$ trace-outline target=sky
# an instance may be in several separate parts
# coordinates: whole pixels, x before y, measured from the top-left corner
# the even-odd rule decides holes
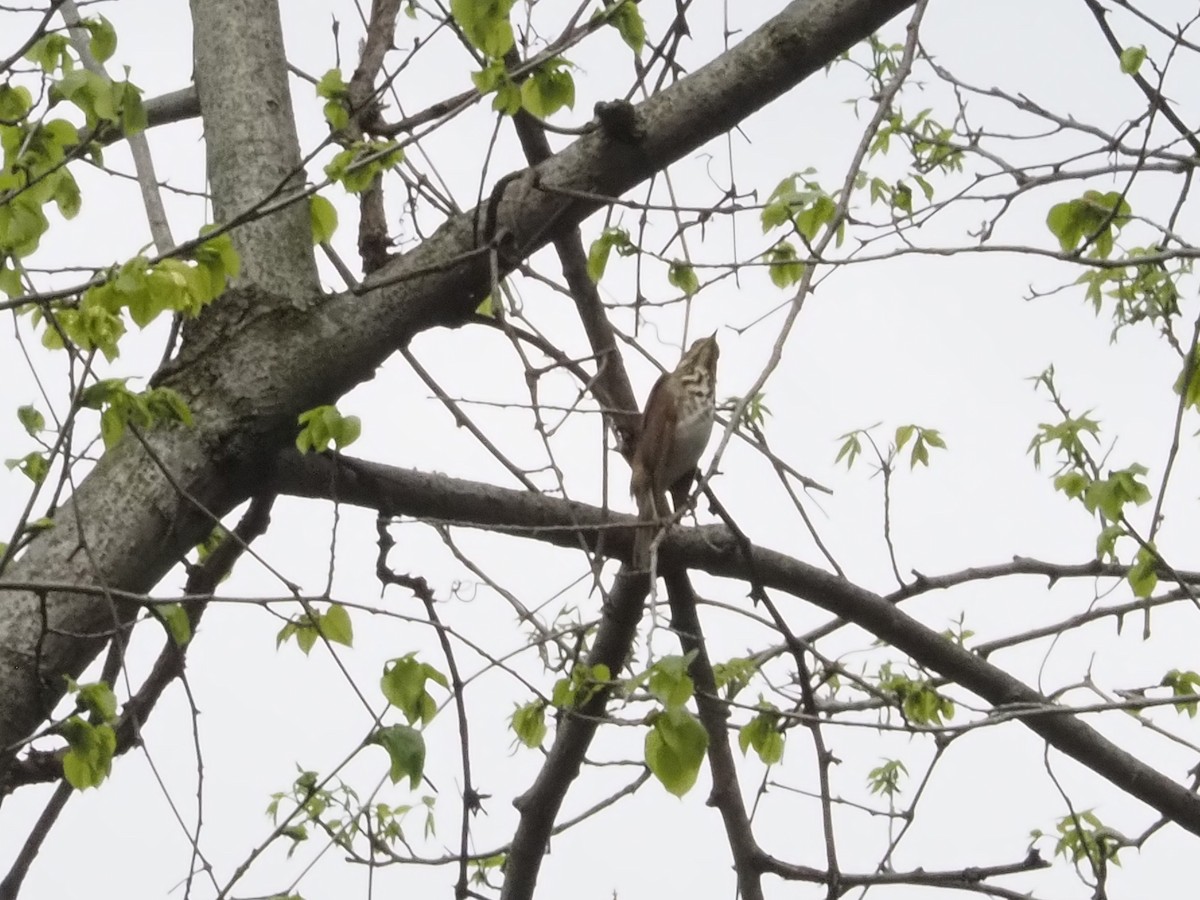
[[[780,366],[766,385],[767,437],[778,455],[834,492],[804,500],[829,548],[856,583],[883,592],[896,587],[883,537],[882,483],[867,458],[848,470],[834,462],[841,434],[877,423],[883,443],[903,423],[939,429],[948,446],[925,469],[899,464],[891,484],[891,527],[900,574],[950,572],[1025,556],[1072,564],[1093,556],[1096,523],[1051,488],[1052,467],[1035,470],[1026,445],[1054,410],[1028,380],[1053,363],[1065,403],[1100,419],[1112,469],[1141,461],[1157,485],[1170,443],[1178,362],[1150,328],[1113,331],[1068,285],[1077,273],[1042,257],[965,253],[946,258],[914,255],[838,268],[806,300]],[[428,729],[430,789],[380,784],[384,754],[375,747],[354,755],[371,722],[350,680],[382,711],[375,687],[383,662],[413,651],[443,666],[416,601],[394,587],[380,598],[372,513],[282,498],[256,552],[312,594],[321,591],[332,567],[333,597],[353,608],[355,647],[303,653],[274,639],[290,610],[243,602],[212,607],[189,654],[188,684],[198,715],[176,685],[145,730],[145,749],[118,760],[106,785],[73,798],[30,872],[23,896],[40,900],[79,889],[139,898],[182,896],[196,814],[197,772],[203,772],[203,851],[220,885],[272,829],[264,812],[273,792],[287,790],[299,767],[326,773],[352,755],[341,777],[359,793],[403,805],[436,793],[436,835],[424,838],[420,808],[405,823],[415,847],[432,856],[457,846],[459,773],[454,712],[447,707]],[[1142,109],[1082,4],[932,4],[921,33],[928,52],[967,83],[1027,96],[1048,109],[1112,130]],[[960,737],[938,763],[894,867],[946,869],[1020,861],[1035,828],[1050,831],[1066,810],[1032,734],[1016,723]],[[718,815],[703,805],[709,785],[706,773],[682,801],[652,783],[583,827],[555,839],[539,880],[544,896],[732,896],[734,882]],[[715,203],[734,169],[737,187],[764,200],[784,176],[811,168],[826,188],[840,183],[873,107],[846,102],[867,92],[861,74],[845,63],[819,74],[672,169],[672,185],[684,205]],[[1111,621],[995,654],[990,660],[1048,693],[1070,688],[1066,701],[1094,702],[1087,679],[1106,690],[1156,684],[1167,668],[1195,668],[1194,609],[1156,611],[1151,641],[1142,641],[1140,616],[1118,632]],[[516,486],[397,356],[338,404],[365,424],[353,456]],[[716,329],[721,347],[719,395],[739,396],[753,384],[777,336],[789,296],[758,270],[746,269],[699,294],[685,336],[679,303],[651,312],[638,340],[663,366],[673,366],[686,339]],[[520,465],[543,466],[547,451],[532,426],[520,363],[499,334],[476,329],[420,334],[412,353]],[[460,666],[479,674],[469,689],[476,787],[492,796],[473,825],[477,852],[501,845],[517,821],[510,801],[533,781],[542,756],[513,746],[506,719],[528,692],[461,644]],[[963,619],[980,641],[1020,632],[1084,611],[1105,585],[1048,585],[1033,577],[981,583],[909,602],[904,610],[939,631]],[[314,838],[294,852],[276,844],[257,860],[232,894],[244,897],[294,889],[308,898],[450,891],[453,868],[407,867],[368,872]],[[428,578],[447,623],[497,656],[527,643],[509,605],[459,561],[430,527],[396,524],[392,566]],[[601,603],[579,554],[457,529],[455,546],[527,606],[594,619]],[[755,814],[756,834],[767,852],[810,866],[824,862],[817,801],[810,740],[797,729],[777,770],[745,761],[743,790],[770,779]],[[56,222],[36,265],[103,265],[133,255],[150,240],[133,183],[80,170],[85,208],[74,222]],[[121,41],[109,71],[125,65],[148,96],[186,86],[191,73],[187,4],[127,0],[94,6],[114,23]],[[734,440],[722,457],[713,488],[755,542],[820,565],[824,559],[765,460]],[[600,420],[591,413],[571,416],[550,439],[569,497],[632,511],[624,467],[611,451],[605,486]],[[339,58],[348,75],[361,31],[351,3],[284,4],[285,41],[294,67],[317,78]],[[835,795],[881,808],[865,789],[866,774],[885,758],[903,758],[914,790],[935,750],[930,739],[832,726]],[[424,140],[413,164],[438,173],[464,208],[480,193],[480,159],[495,122],[484,106]],[[772,643],[740,585],[698,576],[706,626],[714,660]],[[612,34],[571,54],[579,96],[556,124],[578,125],[628,83],[630,51]],[[1162,892],[1188,876],[1190,837],[1168,826],[1110,876],[1110,896]],[[1182,568],[1192,568],[1199,475],[1193,424],[1185,429],[1159,547]],[[585,771],[562,811],[568,818],[639,774],[642,729],[629,727],[604,736],[589,756],[611,764]],[[1131,836],[1154,821],[1149,810],[1053,752],[1053,771],[1075,804]],[[399,81],[406,114],[469,86],[466,55],[445,35]],[[159,176],[191,193],[204,190],[202,128],[188,121],[149,133]],[[722,51],[721,16],[729,15],[733,42],[778,4],[731,7],[700,0],[680,59],[692,69]],[[688,251],[697,263],[720,263],[768,245],[754,213],[687,232]],[[588,352],[571,304],[530,280],[512,282],[522,311],[573,356]],[[1053,248],[1045,211],[1084,189],[1074,181],[1023,196],[1001,222],[997,241]],[[1111,712],[1088,722],[1181,780],[1194,754]],[[867,871],[878,862],[885,820],[839,806],[840,856],[845,871]],[[0,812],[0,868],[14,855],[50,790],[34,787],[7,798]],[[971,246],[985,207],[964,203],[933,219],[913,237],[923,245]],[[5,333],[0,394],[5,410],[35,400],[37,386]],[[1039,897],[1088,897],[1066,865],[1000,882]],[[995,103],[971,100],[972,127],[995,134],[1038,135],[1047,130]],[[950,93],[922,68],[901,95],[904,110],[951,118]],[[112,374],[145,377],[161,352],[164,330],[130,334]],[[851,627],[823,646],[850,667],[900,659]],[[221,588],[232,598],[281,595],[279,581],[247,559]],[[292,79],[303,153],[327,133],[310,83]],[[1005,144],[1014,161],[1048,160],[1084,144],[1064,133]],[[175,239],[189,238],[207,218],[200,197],[166,194]],[[1136,209],[1161,222],[1179,187],[1173,179],[1139,180]],[[1194,122],[1194,63],[1181,56],[1164,91]],[[614,260],[600,288],[606,300],[627,302],[635,287],[633,260]],[[502,127],[483,191],[522,161],[512,129]],[[27,494],[20,474],[0,472],[0,524],[14,522]],[[437,222],[425,210],[414,224],[391,191],[389,212],[404,249]],[[640,638],[638,660],[677,649],[661,612]],[[148,629],[132,645],[129,679],[136,686],[157,653],[159,635]],[[342,214],[335,249],[354,260],[354,204],[327,190]],[[797,633],[827,622],[823,612],[786,597],[780,603]],[[14,457],[30,449],[12,414],[0,409],[0,444]],[[33,362],[51,392],[63,382],[60,360],[32,347]],[[511,665],[547,693],[554,680],[527,651]],[[1200,735],[1187,717],[1159,711],[1152,720],[1194,744]],[[644,398],[658,370],[626,353],[636,392]],[[646,246],[668,247],[676,223],[660,215],[648,227]],[[643,289],[656,302],[678,295],[649,263]],[[554,374],[543,385],[547,402],[571,402],[575,386]],[[1116,20],[1128,44],[1162,45],[1127,16]],[[768,881],[768,896],[818,896],[817,888]],[[124,147],[105,152],[110,168],[132,170]],[[1182,1],[1161,6],[1168,24],[1191,14]],[[641,4],[654,34],[668,5]],[[406,47],[417,29],[402,16],[396,46]],[[1185,238],[1196,227],[1194,206],[1174,226]],[[899,164],[889,158],[867,166],[893,179]],[[1195,279],[1184,294],[1185,321],[1195,314]],[[636,230],[637,213],[624,209],[612,222]],[[959,691],[963,719],[983,704]],[[551,254],[534,257],[538,270],[558,274]],[[585,243],[604,225],[599,215],[584,225]],[[155,594],[165,597],[182,582],[177,572]],[[212,896],[212,883],[199,878],[192,896]],[[617,310],[613,321],[632,331],[631,311]],[[1118,190],[1122,182],[1098,178],[1085,186]],[[542,471],[532,477],[547,491],[556,481]],[[327,289],[343,287],[323,261]],[[903,40],[903,22],[888,28],[889,40]],[[946,184],[967,189],[970,172]]]

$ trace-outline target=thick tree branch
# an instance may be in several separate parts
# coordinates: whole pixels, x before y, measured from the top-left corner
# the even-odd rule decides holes
[[[912,0],[797,0],[728,52],[635,108],[641,142],[623,144],[596,130],[507,186],[486,209],[452,217],[424,243],[380,269],[359,292],[336,295],[302,310],[316,296],[307,213],[302,204],[278,211],[239,235],[245,285],[221,299],[229,328],[170,367],[157,380],[183,393],[197,422],[194,428],[158,429],[142,444],[127,437],[100,461],[56,519],[56,527],[37,536],[5,575],[13,579],[100,582],[137,592],[148,589],[231,508],[259,488],[263,462],[292,439],[298,413],[334,399],[373,375],[375,368],[420,330],[465,322],[491,286],[493,274],[478,226],[488,218],[508,251],[500,255],[501,274],[601,206],[596,197],[619,195],[766,105],[910,5]],[[277,32],[277,10],[266,0],[194,0],[197,68],[218,216],[229,216],[300,177],[286,88],[286,66]],[[113,622],[110,606],[91,597],[5,592],[0,608],[0,769],[63,694],[63,674],[79,675],[103,641],[97,635]],[[586,192],[591,199],[568,199],[536,185]],[[93,567],[82,557],[76,523],[85,528]]]
[[[1015,717],[1050,744],[1194,834],[1200,835],[1200,796],[1115,745],[1065,709],[1062,715],[1046,715],[1055,704],[1016,678],[903,613],[887,599],[818,568],[767,549],[743,546],[725,526],[672,529],[659,547],[660,570],[697,569],[716,576],[757,581],[764,586],[808,601],[858,626],[987,701],[1000,711]],[[292,451],[280,458],[272,488],[282,493],[326,499],[336,474],[337,496],[341,502],[438,522],[545,541],[558,546],[577,548],[582,540],[594,551],[629,563],[638,519],[584,504],[442,476],[421,473],[355,460],[326,456],[300,457]],[[1036,715],[1020,716],[1024,707],[1037,711]]]
[[[268,197],[302,191],[305,181],[293,111],[277,0],[191,0],[196,84],[205,127],[208,178],[212,187],[215,220],[227,222]],[[253,284],[302,305],[319,291],[307,204],[298,203],[237,228],[231,235],[242,259],[241,283]]]

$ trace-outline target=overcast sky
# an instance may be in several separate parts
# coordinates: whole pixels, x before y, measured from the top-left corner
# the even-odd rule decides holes
[[[1053,362],[1066,404],[1101,419],[1112,469],[1141,461],[1157,485],[1170,441],[1178,360],[1150,329],[1128,330],[1111,343],[1111,322],[1073,289],[1030,299],[1072,281],[1078,273],[1041,258],[967,253],[952,258],[917,256],[838,269],[806,302],[781,365],[766,387],[767,435],[776,453],[835,492],[806,502],[823,538],[854,581],[881,593],[895,587],[882,534],[882,483],[866,459],[849,472],[833,463],[839,434],[880,421],[880,441],[906,422],[939,429],[949,445],[918,472],[901,465],[892,484],[892,527],[901,574],[937,574],[1025,555],[1068,564],[1092,557],[1096,523],[1057,493],[1025,452],[1031,436],[1055,411],[1027,380]],[[264,811],[272,792],[287,790],[299,766],[325,773],[355,751],[372,720],[328,651],[274,646],[282,620],[254,604],[210,608],[188,660],[205,778],[202,847],[220,885],[272,829]],[[97,896],[181,897],[196,814],[197,759],[190,706],[176,685],[145,728],[146,750],[118,759],[109,782],[72,800],[27,878],[23,896],[39,900],[87,890]],[[924,46],[964,81],[1028,96],[1049,109],[1113,130],[1143,107],[1081,3],[1016,3],[934,3],[923,28]],[[734,881],[719,816],[705,805],[707,773],[682,801],[651,783],[583,827],[556,839],[539,880],[543,897],[732,897]],[[939,764],[894,867],[940,869],[1019,862],[1034,828],[1051,831],[1066,809],[1042,762],[1043,745],[1017,723],[960,738]],[[827,189],[839,185],[873,107],[845,102],[868,91],[860,72],[844,64],[809,81],[677,166],[672,182],[682,205],[715,203],[734,168],[738,189],[765,198],[783,176],[811,167]],[[365,422],[354,456],[516,487],[511,477],[448,414],[398,356],[338,405]],[[1155,612],[1152,641],[1142,642],[1140,616],[1117,635],[1111,621],[990,659],[1048,694],[1090,676],[1106,690],[1155,684],[1168,668],[1196,668],[1194,608]],[[533,469],[547,458],[527,411],[484,403],[528,403],[520,364],[501,335],[479,329],[421,334],[412,351],[513,459]],[[528,695],[512,677],[492,669],[469,687],[476,787],[493,796],[473,824],[476,852],[502,845],[517,821],[510,799],[530,785],[542,756],[512,746],[506,718]],[[754,381],[779,331],[782,313],[763,316],[790,298],[755,269],[705,289],[693,307],[689,336],[718,331],[721,397],[739,395]],[[428,578],[452,627],[501,656],[527,643],[510,607],[462,566],[429,527],[396,525],[392,566]],[[904,609],[939,631],[964,616],[980,641],[1022,631],[1085,610],[1097,589],[1024,578],[919,598]],[[56,221],[35,266],[100,266],[135,255],[150,239],[134,185],[77,168],[85,205],[75,222]],[[530,607],[573,608],[592,620],[600,609],[582,555],[480,533],[454,531],[456,546]],[[188,85],[191,71],[188,5],[160,0],[98,4],[121,38],[110,72],[125,64],[148,97]],[[753,541],[821,566],[825,563],[764,458],[732,441],[713,486]],[[823,865],[818,802],[789,790],[816,786],[809,735],[797,728],[754,821],[765,850],[800,864]],[[309,593],[320,593],[328,573],[335,515],[328,505],[281,499],[257,553]],[[421,619],[420,604],[395,587],[379,599],[373,514],[342,508],[336,534],[334,598]],[[283,3],[289,60],[315,77],[336,64],[330,16],[339,19],[342,72],[350,76],[362,27],[351,3]],[[338,648],[338,660],[380,712],[377,682],[382,662],[412,651],[445,668],[428,628],[356,610],[354,649]],[[836,795],[881,807],[865,790],[866,773],[886,757],[903,758],[915,784],[933,753],[933,741],[830,727]],[[449,707],[428,729],[428,775],[437,792],[437,836],[422,842],[422,814],[414,811],[405,830],[421,853],[434,856],[457,846],[459,785],[456,721]],[[421,147],[462,207],[473,205],[493,121],[485,105],[431,136]],[[1169,826],[1110,875],[1110,896],[1149,895],[1190,879],[1194,840]],[[1186,426],[1159,548],[1181,568],[1193,568],[1200,473],[1192,424]],[[570,497],[596,503],[604,497],[600,418],[585,412],[556,431],[552,443]],[[578,94],[575,111],[554,121],[581,125],[596,100],[622,95],[630,79],[629,52],[613,33],[572,53]],[[1131,836],[1155,820],[1150,810],[1053,752],[1054,771],[1075,804]],[[398,83],[408,114],[468,87],[469,60],[450,38],[440,38]],[[628,763],[584,771],[562,813],[568,818],[637,775],[643,731],[628,727],[601,739],[588,758]],[[722,4],[695,2],[680,58],[691,69],[721,51],[721,16],[743,33],[780,4]],[[201,124],[187,121],[149,134],[160,178],[193,193],[205,189]],[[32,449],[10,411],[38,395],[9,333],[1,339],[0,441],[8,458]],[[588,353],[571,304],[533,281],[514,281],[524,312],[575,357]],[[687,233],[695,262],[728,262],[768,245],[755,215]],[[1195,757],[1113,712],[1090,723],[1180,781]],[[284,891],[325,844],[315,836],[289,860],[282,842],[270,849],[232,893],[243,897]],[[1083,190],[1076,182],[1035,193],[1013,207],[996,238],[1005,243],[1056,246],[1043,222],[1049,205]],[[849,872],[872,869],[885,845],[882,819],[839,808],[841,866]],[[365,896],[369,874],[329,849],[294,890],[308,898]],[[770,643],[768,631],[735,612],[704,611],[712,658],[721,660]],[[33,787],[7,798],[0,814],[0,867],[18,849],[51,789]],[[375,873],[375,896],[452,890],[454,868],[403,867]],[[673,367],[684,339],[678,304],[653,314],[640,342],[662,365]],[[145,378],[161,353],[163,328],[128,336],[111,374]],[[925,245],[969,246],[983,208],[966,208],[932,221],[917,237]],[[1000,883],[1047,898],[1088,896],[1062,866]],[[221,589],[232,597],[279,596],[283,586],[261,566],[245,559]],[[910,114],[928,106],[949,122],[951,94],[920,68],[900,100]],[[327,135],[311,84],[292,79],[304,154]],[[870,637],[849,628],[823,649],[852,667],[903,657],[869,649]],[[188,239],[208,218],[202,199],[166,192],[175,240]],[[1195,63],[1182,57],[1166,91],[1189,123],[1197,120]],[[363,751],[341,775],[365,798],[386,770],[382,749]],[[1039,128],[995,105],[973,104],[975,128],[1031,134]],[[6,530],[22,509],[27,484],[18,473],[0,473],[0,521]],[[1136,209],[1163,220],[1178,184],[1145,178]],[[486,185],[523,163],[511,127],[502,127]],[[634,261],[614,258],[601,289],[607,300],[631,299]],[[697,578],[703,596],[747,612],[744,585]],[[135,687],[159,648],[154,629],[134,642],[129,676]],[[355,205],[327,190],[343,214],[336,249],[354,261]],[[630,512],[625,466],[610,453],[608,502]],[[796,633],[828,621],[825,612],[780,600]],[[678,651],[671,633],[644,630],[637,657]],[[554,683],[529,650],[512,663],[545,693]],[[29,348],[49,389],[62,383],[61,358]],[[1200,732],[1186,717],[1160,711],[1154,720],[1192,742]],[[660,251],[675,233],[671,218],[653,219],[645,245]],[[636,392],[644,398],[657,371],[627,353]],[[558,374],[543,385],[547,402],[571,402],[575,386]],[[31,19],[4,12],[0,56]],[[392,225],[407,247],[417,239],[392,190]],[[379,798],[393,804],[420,802],[405,785],[381,787]],[[676,295],[658,271],[644,282],[652,302]],[[770,897],[817,896],[817,889],[766,882]],[[641,3],[653,35],[672,5]],[[1184,2],[1158,4],[1168,25],[1191,13]],[[743,789],[752,793],[764,770],[752,760],[743,767]],[[1013,151],[1019,161],[1053,157],[1033,141]],[[124,146],[105,150],[111,168],[132,171]],[[420,28],[402,16],[396,45],[406,47]],[[1126,18],[1118,20],[1132,45],[1152,38]],[[461,645],[460,665],[473,674],[487,664]],[[1195,316],[1195,281],[1184,290],[1184,322]],[[1185,238],[1197,227],[1193,208],[1175,226]],[[558,263],[544,252],[533,263],[554,276]],[[898,161],[867,164],[895,178]],[[598,215],[583,230],[588,242],[604,223]],[[199,878],[193,896],[211,896],[211,883]],[[636,212],[612,214],[633,231]],[[632,330],[631,313],[617,312],[617,326]],[[903,22],[891,25],[888,39],[903,40]],[[344,287],[326,265],[327,287]]]

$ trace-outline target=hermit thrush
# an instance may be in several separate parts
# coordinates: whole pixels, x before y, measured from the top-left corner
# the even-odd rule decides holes
[[[663,519],[668,511],[662,507],[666,491],[671,492],[674,508],[678,511],[687,497],[697,465],[711,434],[714,413],[716,364],[720,352],[714,335],[695,341],[684,355],[675,370],[660,377],[651,390],[643,412],[641,426],[632,459],[631,493],[637,501],[640,520],[649,521]]]

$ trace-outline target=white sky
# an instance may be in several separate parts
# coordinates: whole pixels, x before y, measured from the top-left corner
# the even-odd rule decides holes
[[[928,470],[898,472],[893,482],[893,530],[901,573],[942,573],[1027,555],[1064,563],[1090,559],[1096,528],[1082,510],[1056,494],[1025,453],[1034,429],[1054,412],[1027,380],[1053,361],[1065,402],[1102,420],[1112,468],[1143,462],[1157,485],[1170,439],[1177,360],[1147,328],[1109,340],[1111,325],[1073,290],[1030,302],[1030,287],[1047,291],[1076,275],[1041,259],[968,254],[953,258],[915,257],[839,270],[807,301],[781,366],[767,386],[768,437],[777,453],[836,492],[809,507],[831,549],[856,582],[881,592],[894,588],[881,531],[881,483],[868,465],[834,467],[838,435],[880,421],[882,440],[909,421],[940,429],[949,444]],[[272,828],[263,812],[272,792],[287,789],[298,765],[325,773],[353,752],[371,722],[326,650],[274,649],[280,619],[253,605],[210,608],[189,658],[189,681],[197,706],[204,779],[203,850],[221,884]],[[166,798],[194,825],[197,767],[190,710],[178,685],[162,701],[144,735],[162,787],[141,752],[121,758],[104,787],[73,798],[28,876],[23,896],[39,900],[80,891],[138,899],[181,894],[191,847]],[[1082,4],[935,3],[923,30],[925,46],[965,81],[1026,94],[1046,107],[1112,129],[1142,108]],[[732,896],[729,856],[705,776],[682,802],[652,785],[554,843],[539,880],[544,897]],[[1041,743],[1013,723],[960,738],[939,764],[895,868],[949,869],[1020,861],[1033,827],[1049,831],[1066,810],[1043,768]],[[684,204],[713,203],[733,159],[738,188],[765,198],[784,175],[813,166],[827,189],[839,185],[871,108],[856,115],[846,100],[865,90],[856,72],[845,65],[802,86],[679,165],[674,179]],[[514,486],[397,357],[338,406],[365,421],[356,456]],[[1105,689],[1154,685],[1168,668],[1195,668],[1194,609],[1155,612],[1152,642],[1142,643],[1140,616],[1116,636],[1110,621],[991,659],[1047,693],[1090,677]],[[541,759],[535,751],[511,751],[506,722],[514,703],[529,699],[512,679],[491,671],[469,689],[475,786],[492,797],[473,826],[477,851],[505,842],[517,820],[509,800],[529,786]],[[1033,578],[988,583],[916,600],[904,609],[935,629],[949,627],[961,613],[983,641],[1082,612],[1094,594],[1088,583],[1054,589]],[[508,605],[472,579],[427,527],[396,526],[392,566],[429,579],[447,622],[500,655],[525,643]],[[751,385],[777,334],[780,315],[736,333],[788,297],[756,270],[702,292],[693,310],[692,334],[719,329],[722,397]],[[55,222],[36,265],[98,265],[127,258],[149,240],[134,186],[79,171],[85,209],[74,223]],[[458,545],[529,607],[569,605],[591,620],[600,610],[579,555],[477,533],[454,532]],[[109,71],[126,64],[147,96],[186,86],[191,72],[187,4],[131,0],[100,6],[122,39]],[[500,336],[477,329],[423,334],[412,348],[452,397],[526,403],[520,364]],[[713,486],[754,541],[820,565],[821,557],[764,461],[732,442]],[[282,498],[257,552],[309,592],[321,591],[329,565],[332,510]],[[372,514],[345,508],[337,531],[335,598],[420,617],[420,604],[394,588],[379,600]],[[358,611],[354,650],[339,648],[339,658],[378,710],[377,680],[382,662],[413,650],[445,670],[427,628]],[[917,784],[933,742],[830,727],[836,795],[880,806],[864,792],[866,773],[885,757],[902,757]],[[288,58],[313,76],[334,65],[330,14],[341,20],[341,67],[349,76],[360,32],[352,5],[284,3]],[[767,852],[807,865],[824,863],[817,802],[774,787],[761,803],[755,831]],[[448,707],[429,729],[428,776],[439,790],[436,839],[422,844],[419,812],[406,831],[423,854],[457,847],[459,770],[454,713]],[[1191,838],[1170,826],[1111,874],[1110,896],[1162,893],[1190,875]],[[477,110],[422,145],[463,206],[472,205],[492,118]],[[1187,424],[1159,547],[1178,566],[1192,569],[1199,475],[1193,422]],[[1055,753],[1054,770],[1076,805],[1131,836],[1153,821],[1153,813]],[[614,34],[576,54],[577,107],[561,124],[583,123],[594,101],[624,92],[630,55]],[[408,114],[468,86],[466,55],[448,38],[399,83]],[[582,415],[553,438],[572,498],[600,501],[599,421]],[[179,188],[204,189],[200,123],[192,121],[150,133],[159,175]],[[1181,781],[1195,757],[1113,713],[1089,722]],[[476,421],[522,465],[542,464],[546,453],[521,410],[468,406]],[[7,458],[32,450],[9,410],[35,399],[35,387],[5,333],[0,439]],[[517,284],[526,313],[572,355],[587,352],[570,303],[527,282]],[[284,891],[323,844],[315,838],[288,860],[281,844],[268,851],[233,892],[238,897]],[[1009,214],[998,240],[1053,247],[1043,221],[1049,205],[1083,190],[1073,183],[1031,194]],[[838,809],[840,863],[847,872],[871,869],[881,853],[883,820]],[[368,873],[329,851],[295,889],[309,898],[367,895]],[[35,787],[8,797],[0,814],[0,868],[15,854],[50,790]],[[714,660],[769,643],[766,633],[734,615],[703,611]],[[720,3],[696,2],[682,59],[692,68],[720,51]],[[403,867],[376,873],[375,895],[451,890],[455,870]],[[569,817],[637,774],[636,765],[585,770],[563,807]],[[811,791],[816,782],[808,733],[793,731],[776,783]],[[1088,896],[1062,865],[1000,883],[1044,897]],[[160,353],[162,328],[129,337],[112,374],[146,376]],[[919,240],[965,246],[984,211],[977,207],[933,221]],[[949,120],[948,94],[921,70],[901,104]],[[684,338],[673,311],[642,333],[647,348],[670,367]],[[695,261],[722,262],[732,257],[728,222],[687,236]],[[326,133],[310,85],[292,80],[305,153]],[[223,587],[232,596],[278,595],[282,586],[248,560]],[[637,761],[643,732],[624,728],[600,741],[588,758]],[[382,750],[367,749],[342,776],[366,797],[386,767]],[[187,239],[206,218],[201,202],[167,194],[175,239]],[[1179,185],[1146,179],[1134,207],[1161,221]],[[0,520],[7,529],[23,505],[26,483],[19,474],[0,474]],[[997,108],[973,103],[975,125],[1002,132],[1037,129]],[[602,287],[609,300],[631,296],[633,261],[613,259]],[[1190,122],[1199,113],[1183,61],[1166,92]],[[521,165],[515,137],[503,127],[488,181]],[[697,578],[703,595],[745,610],[744,587]],[[779,597],[795,632],[826,622],[823,612]],[[354,260],[353,204],[340,201],[339,253]],[[130,660],[133,683],[144,674],[160,641],[152,630]],[[736,226],[740,254],[766,245],[752,214]],[[628,511],[625,470],[612,455],[609,502]],[[1154,721],[1194,742],[1200,732],[1187,718],[1160,711]],[[867,649],[870,640],[851,628],[824,649],[828,653]],[[547,694],[553,683],[528,652],[514,663]],[[769,896],[818,896],[817,888],[768,881]],[[638,645],[664,655],[678,648],[661,627]],[[386,784],[379,797],[393,804],[416,802],[420,794]],[[644,282],[653,301],[674,295],[661,271]],[[656,373],[627,354],[640,397]],[[675,224],[657,219],[646,245],[661,250]],[[38,372],[53,386],[60,360],[37,351]],[[671,4],[642,3],[654,35]],[[743,789],[752,792],[763,770],[752,760],[743,767]],[[1189,13],[1184,2],[1161,4],[1166,23]],[[105,161],[130,172],[125,148],[111,147]],[[573,385],[552,376],[545,389],[569,399]],[[460,646],[460,666],[476,673],[482,662]],[[1184,291],[1185,321],[1196,312],[1194,282]],[[1130,45],[1151,38],[1121,18]],[[1194,209],[1176,225],[1185,238],[1196,228]],[[413,26],[402,16],[396,45],[409,43]],[[1033,160],[1051,156],[1035,141],[1022,150]],[[211,884],[199,878],[193,896],[211,897]],[[892,178],[896,162],[867,163]],[[777,5],[747,4],[752,19]],[[557,274],[551,254],[534,263]]]

